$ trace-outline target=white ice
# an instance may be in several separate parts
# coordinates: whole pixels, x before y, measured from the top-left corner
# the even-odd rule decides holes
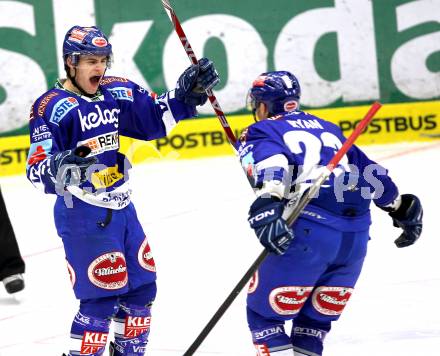
[[[246,221],[247,211],[254,196],[236,158],[229,157],[183,161],[165,161],[135,166],[132,172],[133,200],[150,242],[158,269],[158,295],[154,306],[148,356],[180,356],[186,350],[244,273],[262,250]],[[417,194],[425,207],[424,234],[415,246],[397,250],[393,242],[399,233],[385,213],[374,207],[369,250],[363,272],[351,301],[327,338],[325,356],[438,356],[440,352],[440,264],[439,259],[440,249],[437,169],[440,147],[437,141],[427,144],[364,147],[370,156],[387,167],[402,192]],[[53,197],[39,193],[23,176],[2,178],[0,182],[26,265],[26,291],[13,298],[0,287],[0,356],[60,356],[66,349],[71,321],[78,304],[71,290],[61,242],[55,231],[52,215]],[[243,291],[200,347],[196,356],[255,356],[245,317],[245,291]]]

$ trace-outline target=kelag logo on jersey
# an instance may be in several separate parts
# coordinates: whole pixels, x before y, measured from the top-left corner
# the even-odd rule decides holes
[[[132,102],[134,101],[133,94],[132,90],[128,88],[122,87],[116,87],[114,88],[110,88],[108,89],[114,98],[114,99],[119,100],[127,100]]]
[[[100,154],[106,151],[117,150],[119,147],[119,138],[118,131],[114,131],[106,134],[99,135],[83,141],[78,142],[77,146],[88,146],[92,151],[89,156],[92,156]]]
[[[51,116],[49,121],[57,125],[58,125],[61,120],[66,116],[68,112],[79,105],[78,100],[73,97],[68,97],[61,100],[54,105]]]
[[[80,119],[81,127],[82,131],[84,132],[100,126],[113,123],[116,129],[118,126],[118,117],[120,110],[116,108],[110,109],[106,109],[102,110],[99,105],[95,105],[97,112],[90,112],[84,115],[82,113],[78,108],[78,114]]]

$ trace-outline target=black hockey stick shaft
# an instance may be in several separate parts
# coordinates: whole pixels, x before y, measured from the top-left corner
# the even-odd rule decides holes
[[[234,288],[203,329],[188,349],[182,356],[189,356],[193,355],[223,315],[230,306],[246,285],[260,265],[262,263],[269,253],[265,248],[258,257],[249,268]]]
[[[293,224],[299,216],[304,208],[319,190],[321,186],[328,178],[341,159],[353,145],[355,141],[371,121],[375,114],[381,107],[381,103],[375,102],[371,107],[365,116],[339,150],[328,164],[323,172],[309,189],[302,197],[299,202],[288,215],[286,219],[289,226]],[[198,348],[223,315],[233,302],[257,270],[269,253],[265,248],[246,272],[229,295],[215,313],[188,349],[183,356],[192,356]]]

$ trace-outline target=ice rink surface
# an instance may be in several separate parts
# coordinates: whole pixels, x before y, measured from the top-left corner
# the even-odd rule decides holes
[[[158,270],[158,295],[154,306],[148,356],[181,356],[254,260],[262,250],[246,221],[247,211],[254,196],[235,156],[218,158],[183,161],[163,161],[135,166],[131,173],[134,203],[150,242]],[[373,222],[368,253],[363,272],[350,302],[326,340],[325,356],[440,356],[440,256],[438,168],[440,153],[439,141],[425,144],[363,147],[371,157],[387,167],[402,193],[414,193],[420,197],[425,210],[423,235],[416,245],[398,250],[393,242],[400,232],[394,228],[388,215],[373,207]],[[26,290],[17,297],[10,297],[0,286],[0,356],[59,356],[66,351],[70,326],[78,304],[71,290],[61,242],[56,233],[52,216],[54,197],[39,193],[24,177],[1,178],[0,183],[26,264]],[[205,356],[255,356],[245,317],[245,291],[243,291],[195,354]]]

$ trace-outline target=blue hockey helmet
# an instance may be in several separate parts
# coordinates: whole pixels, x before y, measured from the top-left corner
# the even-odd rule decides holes
[[[301,92],[300,86],[298,80],[294,75],[287,71],[274,71],[262,73],[254,82],[248,93],[247,102],[248,108],[254,112],[260,102],[266,104],[270,115],[271,116],[288,111],[293,111],[298,108]]]
[[[65,62],[70,55],[74,66],[78,65],[80,55],[100,55],[108,56],[107,67],[110,67],[112,56],[112,46],[109,42],[105,34],[96,26],[86,27],[78,26],[74,26],[68,30],[65,36],[63,44],[63,57]]]

